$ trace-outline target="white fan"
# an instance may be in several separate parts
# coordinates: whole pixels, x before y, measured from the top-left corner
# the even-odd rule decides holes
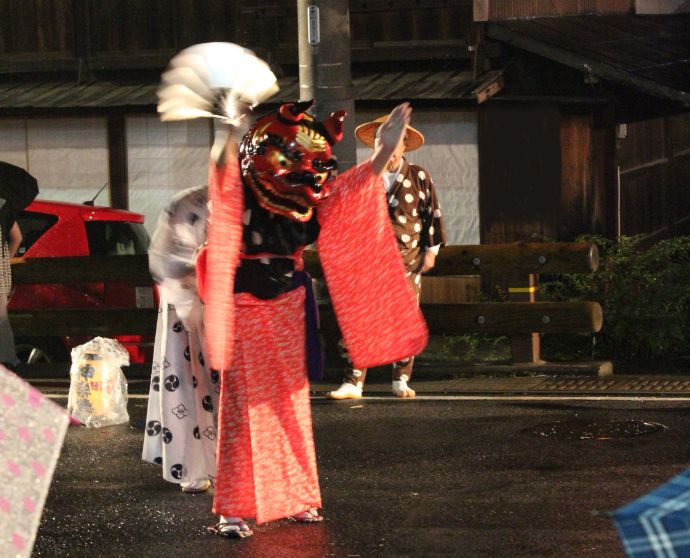
[[[249,50],[232,43],[215,42],[195,45],[180,52],[171,61],[169,67],[162,75],[162,82],[158,90],[158,110],[162,121],[188,120],[201,117],[216,118],[237,126],[245,112],[273,95],[278,89],[275,76],[266,63]]]

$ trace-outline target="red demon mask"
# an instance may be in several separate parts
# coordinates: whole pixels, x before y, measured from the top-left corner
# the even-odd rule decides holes
[[[239,155],[242,176],[263,208],[270,212],[285,216],[295,221],[306,222],[311,218],[314,207],[328,197],[334,180],[333,173],[338,165],[332,157],[331,146],[341,140],[345,111],[337,111],[323,122],[318,122],[309,114],[305,112],[311,105],[312,101],[283,104],[277,112],[258,119],[245,135],[241,143]]]

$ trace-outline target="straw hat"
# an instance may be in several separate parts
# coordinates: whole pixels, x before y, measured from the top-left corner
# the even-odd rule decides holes
[[[379,127],[388,119],[389,115],[385,115],[370,122],[364,123],[356,127],[355,132],[356,137],[363,143],[369,147],[373,147],[376,133]],[[424,144],[424,137],[421,132],[408,125],[407,128],[407,141],[405,151],[408,152],[416,150]]]

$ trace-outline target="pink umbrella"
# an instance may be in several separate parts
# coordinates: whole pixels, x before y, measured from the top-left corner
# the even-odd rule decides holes
[[[70,419],[65,409],[49,400],[36,389],[0,364],[0,556],[28,558],[31,554],[45,501]]]

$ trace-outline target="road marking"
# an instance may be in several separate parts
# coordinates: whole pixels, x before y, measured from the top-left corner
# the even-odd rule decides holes
[[[418,401],[538,401],[623,401],[646,402],[690,402],[690,395],[668,396],[650,396],[606,395],[602,396],[594,395],[495,395],[488,394],[484,395],[453,394],[455,395],[418,395],[414,398],[400,398],[392,396],[366,396],[358,401],[362,402],[375,401],[400,401],[400,403]],[[67,394],[44,394],[50,399],[68,399]],[[128,399],[148,399],[148,394],[129,394]],[[315,401],[328,399],[321,395],[312,395],[310,399]],[[352,403],[352,400],[342,400],[346,403]],[[331,404],[338,404],[338,402],[331,402]]]
[[[465,394],[441,395],[418,395],[413,398],[399,398],[391,396],[366,396],[359,401],[389,401],[394,400],[403,402],[419,400],[424,401],[443,401],[466,400],[489,401],[567,401],[569,400],[578,401],[690,401],[690,395],[676,396],[648,396],[608,395],[603,396],[591,395],[520,395],[508,394],[504,395],[484,394],[477,394],[473,395]],[[320,399],[323,397],[312,397],[312,399]]]

